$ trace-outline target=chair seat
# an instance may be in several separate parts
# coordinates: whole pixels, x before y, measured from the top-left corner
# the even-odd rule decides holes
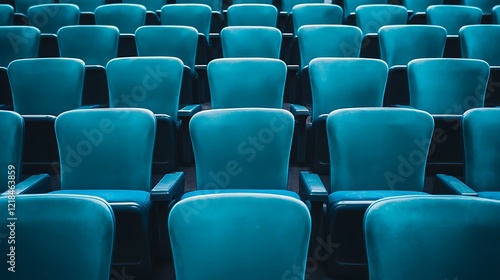
[[[500,200],[500,192],[496,191],[485,191],[483,192],[479,192],[477,193],[479,197],[491,199],[498,200]]]
[[[114,203],[121,203],[125,202],[130,203],[134,203],[138,205],[143,206],[148,210],[150,203],[150,193],[145,191],[135,190],[58,190],[51,193],[60,194],[74,194],[94,196],[99,197],[105,200],[113,206]]]
[[[368,190],[366,191],[337,191],[330,194],[328,200],[328,204],[330,207],[339,202],[344,201],[373,201],[388,197],[402,196],[409,195],[425,195],[428,193],[416,191],[409,191],[387,190]]]
[[[199,195],[203,195],[221,193],[261,193],[281,195],[290,197],[295,198],[300,200],[300,198],[296,192],[285,190],[263,189],[218,189],[216,190],[197,190],[186,193],[182,196],[181,200],[186,198],[195,196]]]

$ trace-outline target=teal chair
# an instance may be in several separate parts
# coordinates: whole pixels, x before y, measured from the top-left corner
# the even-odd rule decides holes
[[[77,5],[80,9],[82,13],[94,13],[95,9],[100,6],[106,4],[106,0],[59,0],[59,3],[66,3],[73,4]]]
[[[326,265],[327,272],[333,276],[340,277],[350,276],[358,279],[366,277],[367,266],[362,226],[363,217],[368,206],[376,200],[386,197],[406,195],[424,194],[424,180],[426,161],[434,128],[434,120],[429,113],[413,109],[399,108],[351,108],[335,110],[328,115],[326,124],[328,137],[330,161],[330,180],[325,185],[317,174],[305,171],[300,173],[299,184],[301,197],[311,204],[313,220],[324,221],[325,235],[321,238],[337,245],[333,251],[323,252],[329,256]]]
[[[485,14],[490,14],[494,6],[499,5],[500,5],[500,1],[498,0],[461,0],[461,4],[464,5],[468,6],[477,7],[481,9],[484,15]]]
[[[0,67],[4,68],[8,66],[9,63],[17,59],[28,58],[33,58],[38,56],[38,52],[41,32],[38,28],[30,26],[0,26],[0,49],[2,50],[0,53]]]
[[[210,30],[211,33],[219,33],[224,26],[226,26],[226,20],[223,13],[223,1],[221,0],[176,0],[177,5],[178,4],[203,4],[207,5],[211,8],[212,14],[212,16]]]
[[[409,25],[393,25],[380,27],[378,35],[381,59],[387,62],[390,67],[384,102],[384,106],[409,105],[409,94],[407,72],[407,65],[411,60],[421,58],[439,58],[443,57],[447,35],[446,29],[440,26],[407,24]]]
[[[5,210],[0,212],[0,216],[4,222],[2,231],[16,238],[0,242],[0,248],[8,257],[2,256],[5,263],[0,275],[1,279],[52,279],[56,280],[71,279],[86,279],[105,280],[110,278],[110,267],[114,243],[115,218],[109,204],[103,200],[95,197],[81,196],[51,195],[24,195],[15,197],[15,216],[9,216],[8,207],[14,203],[7,197],[0,197],[0,206]],[[8,253],[15,256],[9,258]]]
[[[95,16],[95,23],[98,25],[109,25],[116,26],[119,30],[121,34],[134,34],[137,29],[145,24],[146,16],[146,9],[144,6],[136,4],[113,4],[103,5],[96,8],[94,12]]]
[[[208,65],[207,69],[211,98],[211,105],[212,109],[251,107],[276,108],[281,109],[283,106],[283,101],[285,84],[287,71],[286,65],[282,60],[267,58],[224,58],[212,60]]]
[[[181,280],[236,279],[305,279],[308,246],[311,230],[311,220],[309,212],[304,203],[296,199],[274,194],[254,193],[223,193],[185,198],[173,207],[168,222],[172,248],[176,279]]]
[[[3,133],[0,137],[0,166],[5,172],[4,176],[0,179],[0,193],[5,192],[3,195],[8,195],[21,194],[30,189],[37,189],[47,187],[49,178],[47,174],[32,175],[26,178],[28,176],[23,176],[22,165],[24,134],[25,123],[23,117],[17,113],[12,111],[0,110],[0,130],[9,133]]]
[[[82,60],[69,58],[35,58],[16,60],[9,64],[8,73],[13,99],[13,109],[20,114],[24,115],[26,126],[23,162],[26,171],[30,173],[42,172],[56,174],[59,161],[54,130],[54,123],[56,116],[66,111],[80,108],[82,104],[82,96],[85,72],[85,66]]]
[[[282,38],[282,34],[280,30],[274,27],[256,26],[229,26],[222,29],[220,36],[222,47],[222,53],[224,58],[247,57],[253,57],[280,58]]]
[[[410,106],[417,109],[426,111],[433,115],[435,122],[435,133],[432,140],[433,146],[428,158],[426,173],[431,176],[441,173],[452,174],[458,176],[463,176],[463,147],[461,123],[462,116],[467,110],[484,106],[487,87],[482,83],[489,80],[490,70],[489,65],[482,60],[468,59],[448,59],[438,58],[436,59],[418,59],[411,61],[408,65],[408,79],[410,99]],[[439,76],[439,82],[435,78]]]
[[[10,26],[14,24],[14,10],[13,6],[6,4],[0,4],[0,26]]]
[[[465,26],[460,29],[460,36],[462,57],[467,58],[481,59],[486,61],[491,66],[500,66],[500,51],[494,45],[500,38],[500,25],[480,24],[482,25],[475,25]]]
[[[492,8],[492,23],[495,24],[499,24],[500,22],[500,5],[497,5]]]
[[[311,104],[311,93],[308,70],[308,65],[312,59],[322,57],[359,57],[361,48],[362,38],[362,30],[355,26],[339,25],[306,25],[298,28],[298,40],[300,55],[300,69],[297,74],[296,97],[297,103],[307,105]]]
[[[344,20],[345,23],[349,24],[354,23],[352,24],[356,23],[355,14],[356,8],[362,5],[383,5],[388,4],[389,0],[343,0]]]
[[[110,203],[116,218],[115,245],[113,255],[113,269],[120,271],[125,270],[128,274],[150,280],[153,263],[157,263],[162,257],[160,253],[166,250],[165,240],[168,240],[165,223],[168,213],[169,204],[174,202],[183,190],[184,174],[180,172],[167,174],[152,188],[152,165],[154,142],[156,130],[156,120],[152,112],[146,109],[128,108],[112,108],[108,109],[87,109],[68,111],[58,116],[55,123],[55,129],[61,162],[60,189],[51,193],[58,194],[87,195],[100,197]]]
[[[497,257],[500,250],[500,220],[497,214],[500,209],[500,202],[492,200],[468,197],[446,196],[437,197],[419,196],[388,198],[376,202],[369,207],[365,216],[364,225],[370,275],[370,279],[374,280],[389,279],[406,279],[410,280],[425,279],[496,279],[500,272],[499,262]]]
[[[32,6],[43,4],[52,4],[57,2],[54,0],[15,0],[13,1],[14,3],[15,13],[24,15],[25,16],[27,15],[28,9]]]
[[[326,131],[326,120],[329,113],[337,109],[357,107],[382,107],[385,88],[388,75],[388,66],[384,61],[375,59],[357,58],[314,58],[309,65],[309,69],[312,97],[312,113],[304,106],[296,104],[291,104],[291,111],[295,116],[297,123],[295,133],[299,162],[304,162],[309,164],[312,171],[318,174],[328,174],[330,170],[330,161]],[[306,117],[310,115],[310,122]]]
[[[274,6],[270,4],[234,4],[229,6],[227,10],[227,14],[228,26],[260,26],[277,27],[278,9]]]

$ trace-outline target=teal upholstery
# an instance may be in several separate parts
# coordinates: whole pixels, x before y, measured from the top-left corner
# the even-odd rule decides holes
[[[495,45],[500,39],[500,25],[495,25],[482,24],[478,25],[463,26],[460,30],[460,37],[462,57],[467,58],[472,58],[485,60],[490,66],[500,66],[500,50]]]
[[[229,26],[222,29],[220,36],[222,47],[223,58],[242,57],[259,57],[274,58],[278,59],[280,55],[282,39],[282,34],[280,30],[274,27],[256,26]]]
[[[493,7],[492,12],[492,23],[495,24],[499,24],[500,22],[500,5],[497,5]]]
[[[486,88],[482,81],[488,81],[490,72],[490,67],[485,61],[473,59],[464,59],[426,58],[413,60],[408,65],[408,78],[410,94],[410,106],[434,114],[461,114],[470,109],[484,106]]]
[[[222,194],[231,193],[251,193],[268,194],[272,194],[286,196],[300,200],[300,198],[296,192],[288,190],[277,190],[267,189],[263,190],[255,189],[216,189],[218,190],[212,189],[206,190],[197,190],[185,193],[181,199],[187,199],[185,198],[201,195],[217,194],[222,193]]]
[[[77,5],[80,9],[81,12],[93,13],[97,7],[106,4],[106,0],[59,0],[59,3],[68,3]]]
[[[0,26],[8,26],[13,25],[14,17],[14,9],[11,5],[5,4],[0,4]]]
[[[298,33],[298,38],[301,60],[301,69],[306,67],[312,59],[319,57],[359,57],[362,39],[362,33],[359,27],[342,25],[307,25],[299,28]]]
[[[397,65],[407,65],[411,60],[419,58],[438,58],[443,56],[447,33],[445,28],[440,26],[422,25],[393,25],[391,26],[384,26],[379,29],[380,52],[382,60],[385,60],[390,67]]]
[[[198,38],[198,32],[195,28],[186,26],[144,26],[137,29],[135,34],[136,40],[137,52],[139,56],[172,56],[181,59],[185,65],[189,68],[192,73],[195,73],[195,62]]]
[[[0,49],[2,50],[0,53],[0,67],[7,67],[10,62],[17,59],[28,58],[34,58],[38,56],[38,52],[40,39],[40,30],[35,27],[29,26],[0,26]]]
[[[236,279],[286,279],[290,277],[297,279],[305,279],[305,275],[308,247],[311,230],[311,218],[308,210],[304,203],[299,200],[285,196],[272,194],[242,193],[225,193],[191,197],[182,200],[174,206],[169,217],[168,225],[171,239],[176,279],[181,280]]]
[[[7,210],[0,212],[0,216],[4,222],[1,231],[9,234],[8,230],[15,233],[15,244],[6,240],[0,243],[0,249],[8,255],[15,247],[15,261],[11,264],[7,261],[0,273],[1,279],[51,279],[55,280],[72,279],[82,280],[86,279],[104,280],[109,279],[113,247],[114,243],[115,219],[109,204],[99,198],[85,196],[45,195],[26,195],[16,197],[15,221],[8,221],[10,217]],[[7,197],[0,197],[0,206],[5,210],[11,203]],[[14,227],[5,226],[14,223]],[[10,266],[15,272],[9,271]],[[4,255],[3,260],[9,260]]]
[[[294,31],[294,35],[297,36],[299,28],[305,25],[318,24],[341,24],[343,19],[343,12],[342,8],[338,5],[327,4],[321,3],[310,3],[308,4],[303,4],[295,5],[292,10],[293,18],[292,16]]]
[[[413,11],[413,13],[415,13],[426,12],[427,8],[432,5],[440,5],[444,4],[444,0],[402,0],[402,5],[406,7],[409,10]]]
[[[137,4],[145,6],[147,10],[155,13],[160,10],[165,5],[167,1],[165,0],[122,0],[123,3],[133,4]]]
[[[14,110],[20,114],[35,115],[58,115],[62,112],[78,108],[81,104],[85,70],[84,62],[78,59],[68,58],[33,58],[31,59],[22,59],[14,61],[8,65],[8,72],[13,98]]]
[[[246,107],[255,107],[282,108],[287,69],[285,64],[282,60],[267,58],[223,58],[213,60],[208,64],[207,69],[211,98],[211,104],[213,109]]]
[[[44,4],[32,6],[28,9],[27,16],[31,25],[36,27],[43,33],[56,34],[60,28],[64,26],[75,25],[79,25],[80,15],[80,11],[79,7],[73,4]]]
[[[161,7],[161,25],[174,25],[189,26],[193,27],[206,38],[207,42],[209,41],[210,29],[212,17],[211,14],[213,13],[209,5],[203,4],[171,4]]]
[[[24,131],[24,120],[18,113],[10,111],[6,111],[0,110],[0,131],[4,132],[0,136],[0,168],[6,172],[0,179],[0,192],[7,191],[12,184],[7,182],[11,181],[14,182],[14,187],[20,180],[23,147]],[[14,176],[10,179],[4,175],[13,169]],[[9,168],[10,164],[13,167]]]
[[[232,3],[232,5],[247,4],[263,4],[272,5],[273,3],[273,1],[271,0],[233,0]]]
[[[355,11],[356,20],[356,24],[362,31],[364,35],[370,33],[374,33],[378,34],[380,27],[388,25],[403,25],[407,23],[408,14],[408,10],[403,6],[399,5],[385,4],[377,4],[373,5],[362,5],[357,7]]]
[[[344,0],[344,6],[343,4],[344,14],[344,18],[347,18],[350,14],[355,13],[357,7],[364,5],[384,4],[388,4],[388,0]]]
[[[207,5],[211,8],[212,12],[216,12],[217,13],[222,14],[222,7],[223,1],[221,0],[176,0],[176,3],[179,4],[203,4]]]
[[[488,14],[491,13],[493,7],[497,5],[500,5],[500,1],[498,0],[461,0],[461,4],[463,5],[477,7],[481,9],[484,14]]]
[[[282,1],[281,10],[289,14],[292,13],[292,10],[294,6],[301,4],[320,3],[324,3],[324,0],[289,0],[287,1]]]
[[[427,17],[427,23],[432,25],[436,25],[444,27],[447,31],[447,35],[459,35],[459,31],[462,26],[478,24],[481,24],[482,14],[483,14],[480,8],[468,6],[456,5],[432,5],[434,6],[429,6],[426,13]]]
[[[114,26],[92,25],[80,25],[76,26],[66,26],[61,28],[57,33],[59,48],[61,57],[70,57],[82,59],[86,65],[96,65],[105,66],[109,60],[117,56],[119,37],[119,32],[118,28]]]
[[[146,9],[144,6],[135,4],[125,4],[122,3],[118,4],[113,4],[103,5],[96,8],[94,12],[95,16],[95,23],[98,25],[110,25],[115,26],[119,29],[120,33],[134,34],[137,28],[145,25],[146,19]]]
[[[43,4],[49,4],[56,3],[56,1],[54,0],[14,0],[14,2],[15,12],[19,14],[27,15],[28,9],[32,6]]]
[[[367,211],[364,222],[370,279],[374,280],[389,279],[406,279],[410,280],[425,279],[497,279],[500,272],[500,262],[497,256],[500,249],[500,219],[497,214],[500,209],[500,202],[491,200],[477,198],[450,196],[406,196],[408,197],[390,198],[378,201],[371,205]]]
[[[190,130],[195,160],[196,171],[197,189],[201,190],[212,189],[287,189],[288,171],[294,121],[291,113],[282,109],[250,108],[237,108],[235,109],[216,109],[203,111],[193,116],[190,123]]]
[[[227,10],[228,26],[263,26],[276,27],[277,25],[278,11],[276,7],[270,4],[234,4],[229,6]]]
[[[330,207],[335,206],[336,203],[341,203],[347,201],[375,201],[384,198],[397,196],[416,195],[425,195],[427,194],[420,191],[411,191],[389,190],[368,190],[366,191],[337,191],[332,193],[328,198],[328,204]]]

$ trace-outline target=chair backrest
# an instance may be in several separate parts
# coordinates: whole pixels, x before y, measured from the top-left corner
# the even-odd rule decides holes
[[[255,107],[282,108],[287,70],[285,63],[279,59],[261,58],[223,58],[213,60],[208,64],[207,69],[210,90],[212,109],[247,107]]]
[[[221,0],[176,0],[176,3],[179,4],[204,4],[209,6],[213,12],[217,12],[221,14],[222,14],[222,7],[223,1]]]
[[[38,57],[38,53],[40,38],[40,30],[35,27],[29,26],[0,26],[0,67],[7,67],[9,63],[17,59]]]
[[[264,4],[273,5],[273,0],[233,0],[232,3],[232,5],[247,4]]]
[[[374,280],[391,279],[406,279],[410,280],[425,279],[495,279],[500,272],[500,263],[497,257],[500,250],[500,218],[497,214],[500,209],[500,201],[463,196],[404,196],[387,198],[377,201],[370,206],[365,214],[364,225],[370,279]]]
[[[15,12],[18,13],[22,14],[27,15],[27,13],[28,9],[32,6],[43,4],[49,4],[56,3],[56,1],[54,0],[14,0]]]
[[[295,279],[305,279],[305,270],[308,246],[311,232],[311,217],[305,204],[297,199],[281,195],[260,193],[220,193],[186,198],[178,202],[170,212],[168,223],[176,276],[177,280],[242,279],[284,279],[289,276]],[[199,204],[204,207],[194,214],[191,209],[199,209]]]
[[[196,168],[197,189],[203,190],[210,189],[287,189],[288,167],[294,123],[293,116],[289,112],[282,109],[252,108],[238,108],[236,109],[215,109],[203,111],[194,115],[190,122],[190,129]]]
[[[465,183],[476,191],[500,191],[500,177],[498,171],[500,164],[500,155],[496,152],[500,146],[500,139],[497,137],[500,132],[500,126],[498,121],[500,116],[500,109],[496,108],[479,108],[468,111],[463,115],[462,126],[464,139],[465,173]]]
[[[275,27],[277,26],[278,10],[274,5],[268,4],[234,4],[228,7],[227,12],[228,26],[264,26]]]
[[[116,26],[93,25],[79,25],[77,26],[66,26],[61,28],[57,33],[58,43],[61,57],[70,57],[82,59],[86,65],[98,65],[105,66],[110,59],[117,57],[119,37],[119,30]]]
[[[61,27],[65,26],[74,25],[78,25],[80,20],[80,11],[79,7],[73,4],[43,4],[39,5],[32,6],[28,9],[27,16],[31,25],[36,27],[43,33],[56,34]]]
[[[500,22],[500,5],[496,5],[498,6],[494,6],[492,10],[492,23],[495,24],[499,24]]]
[[[384,61],[376,59],[356,58],[316,58],[311,61],[309,65],[309,72],[312,95],[312,113],[311,117],[313,121],[321,115],[330,113],[331,111],[343,108],[360,107],[382,107],[384,94],[388,75],[388,66]]]
[[[281,10],[287,13],[292,13],[292,11],[293,7],[300,4],[319,3],[323,3],[326,1],[322,0],[290,0],[286,1],[282,1]]]
[[[381,58],[386,61],[389,67],[397,65],[407,65],[411,60],[419,58],[439,58],[443,56],[447,36],[446,29],[440,26],[422,25],[392,25],[390,26],[384,26],[379,29],[379,38]]]
[[[10,188],[8,187],[15,188],[16,184],[20,181],[22,157],[24,137],[24,119],[16,112],[0,110],[0,131],[4,131],[0,135],[0,168],[6,172],[0,179],[0,192],[4,192]]]
[[[4,239],[0,244],[1,250],[13,256],[3,257],[7,261],[0,273],[1,279],[51,279],[55,280],[72,279],[82,280],[87,279],[104,280],[109,279],[114,242],[115,222],[113,211],[107,202],[97,197],[42,194],[44,195],[24,195],[16,197],[15,221],[9,221],[9,210],[1,211],[0,216],[7,226],[3,231],[11,236],[15,235],[15,244]],[[0,198],[0,205],[4,210],[13,203],[5,196]]]
[[[461,114],[470,109],[484,106],[485,95],[487,87],[483,83],[489,80],[490,68],[488,64],[482,60],[470,59],[436,58],[438,59],[418,59],[411,61],[408,65],[408,79],[410,98],[410,106],[434,114]],[[435,79],[439,76],[439,80]]]
[[[242,57],[255,57],[278,58],[280,57],[282,38],[282,34],[280,30],[274,27],[256,26],[230,26],[222,29],[220,36],[222,46],[223,58]]]
[[[195,28],[187,26],[144,26],[139,28],[138,28],[135,34],[137,52],[139,56],[169,56],[176,57],[182,60],[184,64],[194,73],[195,71],[194,67],[195,63],[198,40],[198,32]]]
[[[327,131],[330,154],[330,161],[331,191],[346,190],[396,190],[423,191],[425,170],[427,157],[434,126],[434,120],[430,114],[420,110],[401,108],[357,108],[353,109],[341,109],[331,112],[327,119]]]
[[[14,7],[8,4],[0,4],[0,26],[9,26],[13,25],[14,15]]]
[[[61,3],[66,3],[73,4],[77,5],[80,9],[81,12],[93,13],[97,7],[106,4],[106,0],[58,0],[60,4]]]
[[[61,164],[60,168],[61,174],[61,189],[117,189],[150,191],[153,150],[156,128],[156,120],[152,112],[146,109],[126,108],[112,108],[110,109],[84,109],[65,112],[58,116],[55,123],[55,129]]]
[[[13,99],[14,110],[20,114],[31,115],[52,115],[56,116],[65,111],[76,109],[81,106],[85,72],[85,67],[84,62],[78,59],[68,58],[33,58],[13,61],[8,67],[8,73]]]
[[[461,4],[463,5],[477,7],[481,9],[484,14],[490,14],[492,10],[493,7],[497,5],[500,5],[500,1],[498,0],[461,0]]]
[[[461,52],[463,58],[471,58],[484,60],[491,66],[500,66],[500,49],[496,47],[496,42],[500,41],[500,25],[479,24],[481,25],[471,25],[462,27],[459,32]]]
[[[164,5],[166,4],[167,0],[122,0],[122,3],[135,4],[143,5],[147,10],[155,13],[160,10],[161,10]]]
[[[293,18],[292,16],[294,31],[294,35],[297,36],[299,28],[305,25],[318,24],[341,24],[343,20],[343,9],[339,5],[335,5],[322,3],[311,3],[307,4],[303,4],[295,5],[292,10]]]
[[[110,107],[114,108],[123,107],[147,108],[156,114],[167,114],[177,121],[177,113],[179,106],[179,100],[182,82],[184,65],[180,59],[173,57],[132,57],[128,58],[117,58],[112,60],[107,64],[106,68],[110,100]]]
[[[190,26],[195,28],[197,32],[203,34],[207,40],[209,40],[210,30],[212,15],[212,11],[209,5],[202,4],[170,4],[162,7],[161,12],[161,25],[173,25]]]
[[[413,11],[413,13],[424,12],[426,12],[427,8],[432,5],[440,5],[444,4],[444,0],[401,0],[402,5],[406,7],[408,11],[409,10]]]
[[[388,4],[388,0],[343,0],[344,17],[347,18],[351,13],[355,13],[357,7],[363,5],[387,4]]]
[[[403,25],[407,23],[408,15],[408,11],[405,7],[400,5],[384,4],[376,4],[374,5],[362,5],[357,7],[355,11],[356,19],[356,24],[362,31],[364,35],[371,33],[378,33],[380,27],[388,25]]]
[[[307,66],[312,59],[320,57],[359,57],[360,53],[362,38],[362,31],[358,27],[343,25],[307,25],[299,28],[298,33],[298,39],[301,61],[301,69]]]
[[[426,14],[427,18],[427,23],[432,25],[436,25],[444,27],[447,31],[447,35],[459,35],[459,31],[461,27],[468,25],[481,24],[482,14],[483,14],[480,8],[468,6],[456,5],[434,5],[428,7]]]
[[[136,4],[126,4],[121,3],[117,4],[109,4],[100,6],[95,9],[95,23],[98,25],[110,25],[115,26],[119,29],[120,33],[134,34],[137,28],[145,25],[146,19],[146,9],[144,6]]]

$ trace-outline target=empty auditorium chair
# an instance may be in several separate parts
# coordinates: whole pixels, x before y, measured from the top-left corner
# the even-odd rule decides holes
[[[362,40],[362,33],[359,27],[343,25],[306,25],[299,28],[298,33],[298,39],[300,54],[300,69],[297,74],[296,99],[298,103],[306,105],[311,104],[310,81],[309,83],[308,66],[310,61],[315,58],[322,57],[359,57]]]
[[[223,13],[223,1],[221,0],[176,0],[177,5],[178,4],[203,4],[207,5],[211,8],[212,14],[210,32],[215,33],[219,33],[224,26],[226,25],[225,21],[226,21],[224,16]]]
[[[279,59],[265,58],[224,58],[212,60],[208,65],[207,68],[211,98],[211,107],[214,109],[248,107],[282,108],[287,69],[285,63]]]
[[[168,225],[171,239],[176,279],[183,280],[236,279],[305,279],[307,253],[311,230],[311,220],[309,212],[304,203],[294,198],[273,194],[257,193],[221,193],[202,196],[197,196],[184,199],[174,206],[169,217]]]
[[[14,9],[11,5],[5,4],[0,4],[0,26],[9,26],[14,24]]]
[[[432,141],[432,145],[427,162],[426,175],[433,175],[440,173],[445,173],[459,176],[463,176],[463,147],[461,123],[462,114],[471,109],[484,106],[486,86],[483,82],[488,80],[490,71],[488,64],[482,60],[470,59],[448,59],[439,58],[435,59],[418,59],[411,61],[408,65],[408,79],[410,99],[410,106],[417,109],[426,111],[433,115],[435,122],[435,130]],[[439,82],[435,79],[439,75]]]
[[[0,130],[4,132],[0,136],[0,168],[6,171],[0,180],[0,193],[5,192],[3,195],[10,195],[12,196],[23,193],[28,190],[43,191],[42,188],[48,188],[48,175],[44,174],[35,175],[27,177],[28,176],[23,176],[22,167],[22,159],[24,139],[24,121],[21,115],[15,112],[0,110]]]
[[[381,59],[385,60],[390,67],[388,81],[384,98],[384,106],[403,105],[409,105],[409,98],[406,67],[411,60],[419,58],[441,58],[443,56],[447,35],[446,29],[440,26],[424,25],[393,25],[389,26],[384,26],[379,29],[379,42]]]
[[[496,136],[500,129],[498,118],[500,115],[500,109],[496,108],[478,108],[467,111],[463,116],[462,123],[464,147],[465,168],[463,182],[454,176],[450,176],[447,174],[441,174],[437,175],[437,184],[435,187],[441,190],[456,186],[463,188],[471,195],[498,200],[500,199],[500,176],[498,176],[497,167],[499,165],[500,159],[496,151],[500,144]]]
[[[215,56],[215,47],[212,43],[210,37],[210,30],[212,15],[210,6],[203,4],[170,4],[162,7],[161,10],[161,25],[174,25],[189,26],[193,27],[197,30],[199,35],[196,56],[196,65],[206,65],[211,59],[211,57]]]
[[[372,5],[361,5],[356,8],[355,12],[356,24],[363,32],[363,42],[360,56],[368,58],[380,58],[380,51],[378,37],[378,32],[380,27],[388,25],[402,25],[407,23],[408,11],[405,7],[400,5],[378,4]]]
[[[38,53],[40,38],[40,31],[38,28],[30,26],[0,26],[0,49],[2,50],[0,53],[0,67],[7,67],[10,62],[17,59],[37,57]]]
[[[59,3],[66,3],[73,4],[77,5],[80,9],[81,12],[80,17],[80,24],[87,25],[91,25],[95,24],[94,12],[96,8],[102,5],[106,4],[106,0],[58,0]]]
[[[500,1],[498,0],[461,0],[462,5],[477,7],[481,9],[484,14],[490,14],[492,10],[493,7],[497,5],[500,5]]]
[[[274,58],[278,59],[280,55],[282,38],[282,34],[280,30],[274,27],[256,26],[230,26],[223,29],[220,34],[223,57],[225,58],[242,57],[259,57]]]
[[[274,6],[270,4],[234,4],[229,6],[227,10],[227,16],[228,26],[262,26],[277,27],[278,9]]]
[[[291,104],[291,110],[295,115],[296,120],[295,139],[297,145],[299,162],[307,162],[310,166],[312,171],[319,174],[328,174],[330,169],[330,161],[326,131],[326,120],[329,113],[336,109],[356,107],[382,107],[388,72],[388,65],[382,60],[359,58],[314,58],[309,65],[309,69],[312,97],[312,114],[303,105]],[[311,115],[310,122],[302,116]]]
[[[136,40],[136,44],[138,56],[169,56],[176,57],[182,60],[185,66],[180,101],[181,106],[193,103],[197,94],[196,82],[197,74],[195,67],[195,62],[197,50],[198,38],[198,32],[195,28],[188,26],[145,26],[138,28],[135,34]]]
[[[432,5],[441,5],[445,4],[445,0],[402,0],[401,2],[403,6],[405,6],[412,13],[408,21],[412,24],[427,24],[427,19],[426,12],[428,7]]]
[[[23,159],[24,170],[30,173],[45,172],[53,174],[58,172],[59,161],[54,130],[54,123],[56,116],[63,112],[79,108],[82,101],[82,91],[84,84],[85,66],[82,60],[69,58],[33,58],[16,60],[8,65],[8,74],[12,92],[14,110],[24,116],[26,126]]]
[[[54,0],[14,0],[14,3],[15,13],[24,15],[25,16],[27,15],[28,9],[32,6],[43,4],[49,4],[56,3],[56,1]]]
[[[327,118],[327,130],[330,158],[330,189],[325,188],[318,175],[308,172],[300,172],[300,195],[311,204],[313,220],[325,221],[325,235],[322,240],[328,239],[329,244],[337,244],[336,248],[323,253],[329,256],[326,269],[331,275],[339,276],[366,277],[367,268],[363,230],[363,217],[367,208],[372,202],[385,197],[407,195],[424,194],[424,180],[426,161],[434,126],[433,117],[428,113],[420,110],[401,108],[352,108],[335,110]],[[321,218],[324,204],[326,216]]]
[[[55,123],[55,128],[61,163],[61,190],[51,192],[57,194],[72,194],[96,196],[104,199],[111,205],[116,219],[116,230],[113,257],[113,268],[119,271],[125,270],[130,274],[142,279],[149,279],[153,261],[157,260],[157,250],[167,250],[161,245],[167,237],[160,229],[164,227],[167,217],[169,204],[174,202],[179,192],[183,192],[184,173],[180,172],[166,174],[154,188],[151,185],[153,151],[156,127],[156,120],[152,112],[146,109],[128,108],[110,108],[108,109],[87,109],[68,111],[58,116]]]
[[[24,195],[15,197],[14,201],[7,197],[0,197],[0,206],[5,210],[0,212],[0,216],[7,226],[2,227],[1,231],[15,237],[8,242],[6,238],[0,243],[0,247],[8,256],[2,258],[7,261],[4,269],[0,272],[1,279],[34,279],[39,278],[59,280],[66,279],[89,279],[104,280],[109,279],[114,240],[115,224],[115,218],[109,204],[100,198],[85,196],[48,195]],[[9,216],[10,212],[6,210],[14,204],[18,207],[12,210],[13,216]]]
[[[343,0],[344,20],[345,24],[356,24],[355,13],[357,7],[363,5],[385,4],[388,4],[388,0]]]
[[[389,198],[378,201],[371,205],[367,211],[364,222],[368,260],[370,273],[370,279],[376,280],[387,279],[495,279],[500,272],[497,255],[500,250],[500,218],[495,213],[500,210],[500,202],[479,198],[448,196],[435,197],[423,196]]]

